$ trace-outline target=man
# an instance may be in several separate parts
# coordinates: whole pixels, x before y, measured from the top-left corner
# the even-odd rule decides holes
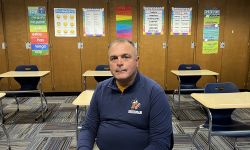
[[[163,90],[157,83],[138,72],[138,62],[139,58],[137,52],[137,50],[131,41],[124,39],[117,39],[110,44],[108,53],[110,70],[113,76],[113,77],[98,84],[95,91],[83,125],[79,134],[78,147],[79,150],[92,150],[93,144],[96,143],[100,150],[166,150],[171,149],[172,131],[172,120],[170,108],[167,99],[167,97]]]

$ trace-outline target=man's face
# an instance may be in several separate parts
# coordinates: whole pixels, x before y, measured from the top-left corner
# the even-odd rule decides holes
[[[128,83],[132,80],[133,80],[138,67],[138,57],[134,48],[128,43],[115,43],[109,50],[109,62],[110,70],[111,72],[118,82],[123,83]]]

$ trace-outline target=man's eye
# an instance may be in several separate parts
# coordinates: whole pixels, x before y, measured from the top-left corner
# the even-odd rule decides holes
[[[129,55],[125,55],[121,57],[125,59],[131,58],[130,57]]]
[[[110,60],[113,61],[117,59],[117,57],[110,57]]]

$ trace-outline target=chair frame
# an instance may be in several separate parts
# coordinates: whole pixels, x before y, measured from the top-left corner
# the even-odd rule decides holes
[[[205,123],[201,125],[196,128],[193,134],[192,141],[194,144],[195,137],[198,132],[201,128],[208,128],[208,141],[209,150],[211,149],[211,137],[214,136],[224,136],[233,137],[235,138],[234,143],[234,149],[237,145],[236,144],[237,137],[241,137],[250,136],[250,126],[247,125],[238,121],[235,121],[236,122],[240,124],[243,127],[247,128],[247,130],[229,130],[213,131],[213,116],[211,111],[209,108],[205,107],[206,113],[207,111],[208,123],[208,127],[206,125],[206,121]],[[224,93],[239,92],[238,88],[234,84],[230,82],[227,82],[223,83],[213,83],[207,84],[205,88],[205,93],[207,87],[212,84],[219,85],[226,84],[230,86],[232,86],[232,88],[234,88],[233,86],[235,86],[235,91],[231,91],[217,92],[218,93]],[[232,113],[234,109],[224,109],[225,111],[229,110]],[[230,115],[230,117],[233,122],[234,120],[231,117]],[[225,124],[225,126],[221,125],[223,127],[227,126]],[[209,93],[213,93],[211,92],[206,92]],[[215,91],[214,93],[216,93]]]
[[[46,98],[42,90],[41,89],[41,77],[36,77],[35,78],[39,78],[39,80],[37,84],[37,89],[31,90],[23,90],[7,91],[3,91],[7,94],[12,94],[10,95],[14,94],[14,97],[17,105],[17,109],[15,113],[14,114],[18,112],[19,110],[19,104],[17,94],[34,93],[38,93],[40,97],[42,110],[41,109],[41,114],[35,118],[35,121],[38,121],[41,116],[43,123],[45,120],[44,113],[48,111],[48,103]],[[5,121],[3,109],[1,109],[0,114],[1,112],[2,118],[2,123],[6,122]],[[34,78],[34,77],[15,77],[15,79],[18,78]],[[25,66],[27,67],[31,66],[35,66],[33,65],[19,65],[21,66]],[[1,107],[2,107],[2,100],[0,103]],[[45,102],[45,107],[44,104],[43,99]],[[16,70],[19,71],[21,70]],[[28,70],[23,70],[26,71]],[[20,84],[18,81],[17,82]],[[18,65],[17,67],[19,67]]]
[[[179,119],[179,114],[181,109],[180,106],[180,98],[181,92],[202,92],[205,90],[202,88],[198,88],[195,86],[197,88],[181,88],[181,78],[183,77],[177,76],[178,81],[179,85],[178,84],[178,89],[175,89],[173,92],[173,101],[174,99],[175,94],[179,93],[178,94],[178,106],[177,119]],[[200,69],[200,66],[196,64],[184,64],[180,64],[178,68],[178,70],[195,70],[191,68],[193,65],[195,65],[195,67],[199,68],[199,69],[194,69],[196,70],[200,70]],[[202,76],[194,76],[196,77],[200,78],[196,81],[195,85],[201,77]],[[180,69],[183,67],[188,68],[186,69]],[[193,76],[189,76],[189,77],[193,77]]]

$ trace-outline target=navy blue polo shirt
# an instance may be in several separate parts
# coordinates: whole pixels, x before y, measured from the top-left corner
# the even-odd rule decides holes
[[[95,140],[100,150],[164,150],[169,149],[172,130],[172,120],[170,108],[167,99],[167,97],[163,89],[154,81],[146,77],[139,73],[137,73],[136,78],[133,84],[127,88],[121,93],[116,84],[114,78],[108,79],[98,84],[91,101],[91,103],[81,130],[79,134],[78,149],[83,150],[92,150],[93,144]]]

